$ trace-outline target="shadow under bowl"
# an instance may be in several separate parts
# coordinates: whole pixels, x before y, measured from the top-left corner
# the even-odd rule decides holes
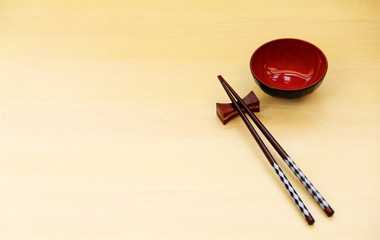
[[[302,40],[289,38],[284,38],[271,41],[259,47],[253,54],[250,61],[250,65],[251,71],[256,82],[264,92],[274,96],[289,98],[295,98],[303,96],[312,92],[319,87],[322,82],[327,71],[328,65],[327,59],[323,52],[316,46],[308,42]]]

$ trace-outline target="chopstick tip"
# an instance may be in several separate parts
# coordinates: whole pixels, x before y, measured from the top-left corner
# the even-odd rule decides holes
[[[217,76],[217,77],[221,84],[222,84],[222,86],[224,81],[222,80],[224,80],[222,76],[220,75]]]
[[[217,76],[217,77],[221,83],[225,83],[226,82],[224,78],[220,75]]]

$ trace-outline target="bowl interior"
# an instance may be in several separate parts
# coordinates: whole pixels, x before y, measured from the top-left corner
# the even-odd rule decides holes
[[[272,88],[283,90],[297,90],[306,88],[315,84],[325,76],[327,69],[327,59],[321,50],[312,44],[299,39],[279,39],[266,43],[257,49],[252,56],[250,64],[251,70],[255,78],[262,83]]]

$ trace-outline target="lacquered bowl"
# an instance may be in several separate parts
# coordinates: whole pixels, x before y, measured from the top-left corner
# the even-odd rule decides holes
[[[308,42],[302,40],[289,38],[284,38],[271,41],[259,47],[253,54],[251,58],[250,65],[251,71],[255,80],[262,90],[270,95],[289,98],[295,98],[303,96],[312,92],[319,87],[322,82],[327,71],[328,65],[327,59],[323,52],[316,46]]]

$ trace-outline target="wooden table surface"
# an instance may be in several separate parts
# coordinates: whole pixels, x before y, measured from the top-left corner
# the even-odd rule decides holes
[[[2,0],[0,7],[0,238],[16,240],[103,239],[157,240],[288,239],[378,239],[380,235],[380,13],[380,1],[342,1],[334,0],[312,1],[198,1],[46,0]],[[302,98],[291,100],[272,97],[262,92],[254,82],[249,69],[249,59],[254,50],[267,41],[285,37],[299,38],[312,42],[324,51],[329,61],[329,68],[323,84],[313,93]],[[227,102],[228,98],[216,78],[221,73],[242,96],[253,89],[261,102],[261,111],[258,116],[337,212],[329,219],[275,153],[277,159],[316,220],[314,226],[308,226],[241,120],[237,118],[224,127],[215,115],[215,102]]]

